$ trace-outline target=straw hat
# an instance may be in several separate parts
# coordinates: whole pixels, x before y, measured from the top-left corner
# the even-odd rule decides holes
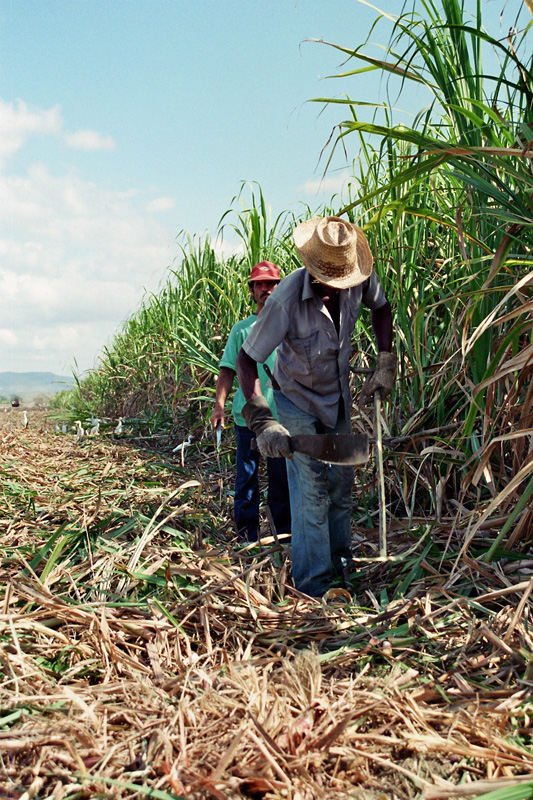
[[[310,219],[299,224],[295,229],[293,235],[296,248],[305,267],[312,276],[322,283],[335,288],[343,289],[358,285],[369,277],[373,268],[373,259],[368,242],[362,230],[354,224],[335,216]]]

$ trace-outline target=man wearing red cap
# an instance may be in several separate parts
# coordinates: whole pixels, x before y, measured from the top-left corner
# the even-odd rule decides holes
[[[285,277],[266,304],[256,325],[244,343],[236,361],[238,377],[246,399],[243,414],[249,428],[257,433],[257,445],[264,456],[286,456],[292,517],[291,543],[293,580],[297,589],[311,596],[321,597],[329,590],[336,571],[343,578],[351,562],[351,497],[354,477],[352,467],[327,464],[291,450],[290,436],[298,434],[345,434],[351,432],[351,399],[349,386],[351,339],[362,304],[369,308],[378,352],[376,370],[363,388],[359,401],[361,405],[371,400],[376,389],[384,397],[391,392],[395,379],[396,357],[392,352],[392,316],[390,304],[373,268],[373,258],[363,230],[338,216],[306,220],[297,226],[293,234],[295,246],[304,266]],[[274,396],[279,421],[273,417],[261,391],[257,368],[278,348],[273,374]]]
[[[258,537],[260,496],[258,475],[259,461],[259,451],[250,447],[256,436],[247,426],[241,412],[246,401],[239,386],[234,396],[232,413],[235,424],[237,440],[236,471],[234,505],[234,517],[239,537],[255,542]],[[280,281],[279,269],[273,262],[263,261],[253,267],[248,284],[251,297],[257,306],[256,312],[235,324],[231,330],[220,364],[220,372],[217,380],[215,405],[211,417],[213,429],[225,423],[225,402],[231,390],[236,372],[236,357],[262,310],[266,301]],[[277,533],[291,532],[290,509],[285,458],[281,457],[266,457],[268,484],[267,500]],[[273,368],[276,354],[275,349],[258,371],[262,395],[275,418],[275,409],[269,375]]]

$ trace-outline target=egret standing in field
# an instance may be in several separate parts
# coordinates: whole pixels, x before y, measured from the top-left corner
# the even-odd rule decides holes
[[[192,436],[193,435],[189,434],[186,440],[185,440],[177,446],[171,451],[174,453],[184,451],[187,447],[191,445],[193,441]]]
[[[114,430],[114,434],[117,435],[121,435],[123,432],[123,417],[119,417],[118,423],[115,428]]]
[[[76,429],[76,433],[77,443],[81,442],[83,438],[85,433],[80,420],[77,420],[75,423],[77,427]]]
[[[28,411],[24,410],[21,424],[22,424],[22,427],[26,429],[28,426],[28,419],[27,412]]]
[[[99,429],[100,421],[99,419],[95,419],[91,428],[88,433],[89,436],[95,436],[99,434]]]

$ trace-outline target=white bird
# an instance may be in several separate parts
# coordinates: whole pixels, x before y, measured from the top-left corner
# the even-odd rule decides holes
[[[27,428],[28,426],[28,418],[26,410],[23,411],[22,424],[23,428]]]
[[[55,423],[54,430],[55,428],[55,433],[59,433],[60,431],[60,429],[58,423]]]
[[[80,420],[77,420],[75,423],[77,427],[76,432],[76,437],[78,442],[81,442],[83,438],[85,433]]]
[[[192,436],[193,435],[189,434],[188,438],[185,440],[172,450],[173,453],[182,451],[183,450],[191,444],[192,444]]]
[[[118,423],[115,428],[114,431],[115,434],[118,435],[122,434],[123,430],[123,417],[119,417],[119,419]]]
[[[90,436],[95,436],[99,434],[99,428],[100,420],[96,419],[93,424],[91,428],[88,432],[89,437]]]
[[[67,432],[67,427],[65,423],[63,423],[61,427],[61,432],[64,434],[68,433]]]

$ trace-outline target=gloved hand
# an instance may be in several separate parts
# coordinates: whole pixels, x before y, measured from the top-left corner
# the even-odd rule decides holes
[[[257,396],[248,401],[242,409],[242,413],[247,425],[257,436],[257,445],[262,457],[278,457],[293,458],[293,452],[290,447],[290,432],[276,420],[264,396]]]
[[[363,386],[359,397],[358,404],[360,408],[372,400],[375,392],[379,389],[383,398],[390,394],[394,385],[396,372],[397,358],[394,354],[382,351],[378,353],[376,368],[373,373],[365,382]]]
[[[273,458],[282,457],[292,459],[294,454],[290,446],[290,436],[288,430],[277,421],[273,425],[265,429],[262,433],[257,436],[257,446],[261,454],[265,458],[269,457]]]

